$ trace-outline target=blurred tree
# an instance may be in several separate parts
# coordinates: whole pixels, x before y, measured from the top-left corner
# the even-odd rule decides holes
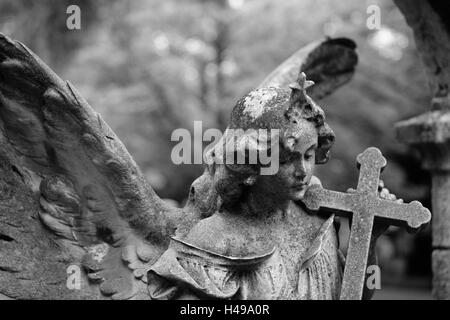
[[[40,57],[47,61],[58,71],[69,63],[70,58],[77,52],[76,49],[82,46],[83,39],[95,23],[100,13],[100,9],[105,7],[106,0],[93,1],[85,0],[42,0],[38,1],[16,0],[0,0],[0,29],[5,33],[26,44],[34,51],[39,52]],[[66,25],[66,21],[68,16],[66,12],[69,5],[77,5],[81,8],[82,22],[82,29],[69,31]]]

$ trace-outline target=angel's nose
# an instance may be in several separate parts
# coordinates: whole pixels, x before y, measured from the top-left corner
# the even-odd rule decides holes
[[[297,179],[303,180],[306,176],[306,170],[305,166],[303,162],[301,162],[296,166],[295,170],[294,175]]]
[[[296,172],[295,177],[298,181],[299,180],[303,181],[306,176],[306,174],[302,172]]]

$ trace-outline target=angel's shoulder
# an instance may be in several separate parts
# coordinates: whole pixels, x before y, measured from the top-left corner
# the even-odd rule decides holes
[[[260,241],[257,241],[258,237],[251,225],[246,223],[238,217],[220,213],[216,213],[210,217],[203,219],[196,224],[185,237],[184,241],[199,248],[225,256],[241,258],[257,255],[263,255],[271,251],[274,248],[267,245],[262,245]]]

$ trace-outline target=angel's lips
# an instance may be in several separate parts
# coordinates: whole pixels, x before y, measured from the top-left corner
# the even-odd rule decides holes
[[[291,186],[293,187],[290,187],[296,191],[301,191],[306,189],[308,185],[307,183],[297,183]]]

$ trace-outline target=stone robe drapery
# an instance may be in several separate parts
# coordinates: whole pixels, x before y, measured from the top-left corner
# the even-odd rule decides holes
[[[324,222],[312,244],[298,264],[298,280],[293,284],[288,281],[285,265],[277,247],[263,255],[246,257],[233,257],[221,255],[192,245],[181,240],[173,238],[168,249],[152,267],[148,274],[149,292],[152,299],[263,299],[311,299],[315,300],[330,299],[338,299],[341,285],[343,271],[344,259],[339,249],[333,222],[335,216],[331,216]]]

